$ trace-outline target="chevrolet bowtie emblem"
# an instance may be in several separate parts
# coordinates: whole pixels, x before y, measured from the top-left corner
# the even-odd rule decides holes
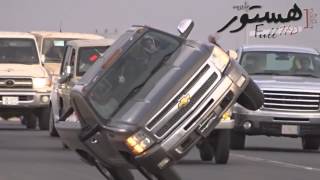
[[[184,107],[188,105],[190,103],[191,97],[189,94],[185,94],[187,95],[183,95],[179,100],[178,103],[178,107],[179,109]]]

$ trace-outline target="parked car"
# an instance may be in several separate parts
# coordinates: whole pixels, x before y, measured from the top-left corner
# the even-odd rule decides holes
[[[210,134],[208,137],[202,139],[197,145],[197,147],[199,151],[201,160],[204,161],[211,161],[215,159],[216,164],[225,164],[227,163],[229,159],[230,145],[231,131],[234,127],[235,122],[232,118],[232,110],[230,109],[224,113],[220,121],[215,128]]]
[[[102,56],[106,49],[112,44],[114,40],[110,39],[102,39],[98,40],[72,40],[66,43],[66,52],[64,57],[61,63],[62,64],[59,76],[61,77],[54,85],[54,89],[51,94],[50,109],[49,132],[51,136],[59,136],[55,128],[55,124],[63,112],[70,108],[70,91],[73,86],[81,77],[87,70],[91,66]]]
[[[320,106],[320,60],[319,51],[309,48],[282,46],[251,45],[253,46],[244,46],[239,49],[240,63],[247,71],[261,89],[264,95],[264,104],[260,109],[255,111],[249,110],[241,106],[235,106],[233,114],[236,124],[232,138],[232,147],[236,149],[243,149],[245,146],[245,135],[252,135],[282,136],[287,137],[302,137],[302,145],[303,149],[318,149],[320,141]]]
[[[37,126],[37,119],[39,119],[39,126],[42,131],[48,129],[49,109],[51,78],[47,71],[41,63],[37,47],[36,39],[32,34],[19,32],[0,32],[0,109],[0,116],[5,119],[12,117],[19,117],[24,116],[24,124],[30,129],[35,129]]]
[[[105,37],[95,34],[82,33],[70,32],[62,32],[40,31],[31,31],[32,34],[35,35],[37,41],[38,47],[40,54],[41,57],[42,55],[43,62],[45,66],[53,76],[58,76],[62,59],[63,59],[65,48],[67,41],[72,40],[79,40],[83,39],[84,40],[89,40],[102,39]]]
[[[262,100],[261,92],[245,71],[220,48],[212,44],[198,43],[187,38],[193,26],[193,21],[187,20],[181,22],[178,28],[181,35],[177,36],[146,26],[133,26],[128,30],[107,50],[102,58],[92,66],[88,70],[72,89],[70,96],[72,108],[62,115],[56,127],[62,139],[78,143],[66,144],[89,162],[96,165],[101,172],[108,172],[114,179],[125,180],[133,179],[130,168],[138,169],[146,178],[151,179],[153,176],[160,180],[169,180],[181,179],[170,166],[181,158],[204,137],[208,136],[218,123],[225,111],[236,102],[240,103],[251,109],[258,109]],[[67,122],[61,123],[71,114],[78,118],[81,126],[76,127]],[[240,95],[242,100],[236,101]],[[249,89],[251,94],[246,94]],[[78,139],[69,140],[73,137]]]

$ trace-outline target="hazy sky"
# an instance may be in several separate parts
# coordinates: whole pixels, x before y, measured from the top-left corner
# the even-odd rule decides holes
[[[146,0],[1,0],[0,7],[0,31],[20,31],[43,30],[57,31],[61,22],[63,31],[93,32],[97,29],[99,32],[103,32],[106,27],[110,32],[116,29],[120,32],[122,32],[133,24],[146,24],[154,26],[176,34],[176,27],[180,20],[186,18],[192,18],[196,25],[190,37],[200,40],[206,40],[208,35],[215,32],[229,21],[233,16],[242,14],[243,12],[234,10],[232,6],[244,4],[244,0]],[[286,14],[296,1],[302,8],[310,7],[319,8],[315,10],[320,10],[320,1],[316,0],[248,0],[250,5],[260,4],[266,9]],[[235,34],[225,33],[221,33],[223,43],[229,46],[237,46],[242,44],[245,35],[244,31]],[[319,24],[312,32],[319,43],[319,35]],[[302,42],[304,38],[302,37],[295,40],[296,41]]]

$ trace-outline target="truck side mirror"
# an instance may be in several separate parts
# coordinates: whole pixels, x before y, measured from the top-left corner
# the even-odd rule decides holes
[[[40,55],[40,60],[43,65],[45,62],[45,55],[43,54]]]
[[[189,34],[190,34],[194,26],[194,24],[193,20],[189,19],[185,19],[181,21],[178,26],[177,29],[180,34],[180,37],[185,38],[187,38]]]
[[[62,74],[59,78],[58,82],[61,84],[63,84],[67,82],[72,76],[72,72],[71,72],[72,70],[70,65],[68,65],[67,67],[66,65],[66,69],[65,73]]]

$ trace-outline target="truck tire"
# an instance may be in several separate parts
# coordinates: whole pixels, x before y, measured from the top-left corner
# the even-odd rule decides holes
[[[239,97],[237,101],[237,103],[250,110],[257,110],[262,106],[264,101],[263,94],[260,89],[255,82],[251,79],[250,80],[248,84],[245,89]]]
[[[41,108],[39,112],[38,111],[39,125],[40,130],[48,130],[49,128],[50,111],[50,107],[44,107],[46,108]]]
[[[134,180],[134,176],[132,174],[129,170],[125,168],[115,167],[106,167],[99,162],[97,161],[96,160],[95,165],[98,170],[106,179],[111,180]]]
[[[216,164],[225,164],[227,163],[229,158],[230,144],[230,130],[228,129],[224,129],[222,130],[216,130],[218,131],[215,138],[215,142],[213,143],[214,149],[215,160]]]
[[[212,145],[211,146],[210,142],[205,139],[204,141],[197,145],[197,146],[199,150],[200,154],[200,157],[202,161],[212,161],[213,159],[214,153],[214,149]]]
[[[231,141],[230,145],[231,149],[236,149],[240,150],[245,148],[245,134],[241,133],[233,132],[231,132]]]
[[[31,112],[29,112],[25,114],[24,117],[27,129],[36,129],[37,125],[37,117]]]
[[[156,178],[158,180],[181,180],[180,176],[177,174],[173,167],[169,167],[164,169],[160,171],[158,172],[160,173],[154,174],[153,174]]]
[[[320,145],[320,140],[318,138],[314,137],[310,137],[306,136],[308,137],[302,137],[302,146],[304,150],[318,150]]]
[[[53,115],[52,107],[50,107],[50,112],[49,127],[49,135],[52,137],[59,137],[59,135],[56,129]]]

